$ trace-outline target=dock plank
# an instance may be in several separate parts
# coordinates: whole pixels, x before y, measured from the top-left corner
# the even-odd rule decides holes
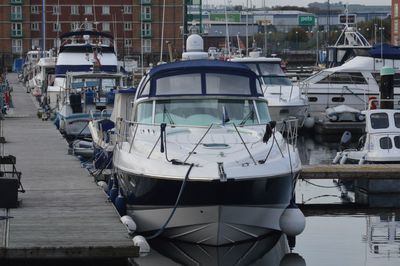
[[[15,111],[3,120],[2,127],[6,141],[4,145],[4,155],[12,154],[17,157],[16,169],[22,172],[22,183],[27,193],[19,193],[20,207],[13,209],[8,209],[8,215],[13,217],[8,220],[8,228],[5,220],[0,220],[0,259],[35,259],[92,258],[118,259],[138,256],[138,248],[133,246],[133,242],[126,228],[119,220],[119,216],[114,207],[108,200],[106,194],[94,182],[92,178],[85,169],[81,168],[79,160],[75,156],[68,155],[67,144],[51,121],[42,121],[36,118],[37,106],[33,97],[26,93],[21,84],[16,81],[16,74],[9,75],[9,81],[14,88],[13,96]],[[0,216],[6,211],[1,209]]]
[[[366,165],[348,164],[343,165],[337,164],[325,165],[319,164],[321,165],[303,165],[303,169],[301,173],[301,178],[304,179],[371,179],[400,179],[400,164],[364,164]]]

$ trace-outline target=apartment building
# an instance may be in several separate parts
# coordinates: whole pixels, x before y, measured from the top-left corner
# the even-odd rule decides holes
[[[0,53],[3,63],[8,65],[14,58],[23,56],[27,51],[43,47],[47,50],[52,48],[56,49],[59,45],[58,36],[66,32],[72,31],[78,28],[86,21],[88,26],[114,35],[118,58],[129,57],[138,58],[143,54],[144,62],[159,62],[161,52],[163,56],[163,60],[167,60],[168,49],[167,42],[172,44],[173,49],[176,54],[181,54],[183,45],[182,27],[183,23],[183,0],[119,0],[115,1],[103,0],[0,0]],[[45,10],[43,14],[43,5]]]
[[[394,45],[400,45],[400,38],[399,27],[400,23],[399,12],[399,8],[400,0],[392,0],[392,11],[391,30],[391,43]]]

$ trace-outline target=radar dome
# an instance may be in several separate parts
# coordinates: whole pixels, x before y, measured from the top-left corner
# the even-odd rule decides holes
[[[192,34],[187,38],[186,47],[187,52],[202,52],[204,47],[203,40],[201,36],[197,34]]]

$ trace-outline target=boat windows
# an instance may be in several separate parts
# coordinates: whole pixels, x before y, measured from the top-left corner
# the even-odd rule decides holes
[[[321,84],[367,84],[367,82],[362,73],[358,72],[336,72],[338,73],[333,73],[324,78],[316,83]]]
[[[256,63],[245,63],[245,65],[249,67],[254,73],[256,73],[257,76],[260,76],[260,74],[258,70],[257,65]]]
[[[318,98],[316,97],[308,97],[308,101],[311,102],[317,102],[318,100]]]
[[[392,149],[392,142],[390,138],[391,137],[384,137],[380,138],[380,145],[381,149]]]
[[[141,123],[148,123],[148,124],[152,123],[153,101],[149,102],[146,102],[140,103],[136,113],[135,114],[135,121],[137,121]]]
[[[398,128],[400,128],[400,113],[394,113],[394,118],[395,126]]]
[[[292,84],[292,82],[285,76],[263,76],[264,83],[268,86],[291,86]]]
[[[279,62],[275,63],[260,63],[259,66],[262,77],[263,76],[273,75],[282,76],[284,75],[284,73],[281,67]]]
[[[393,82],[393,86],[396,87],[400,87],[400,73],[395,73]],[[378,85],[380,86],[381,76],[380,78],[380,73],[371,73]]]
[[[400,136],[395,136],[394,139],[394,143],[396,148],[399,149],[400,149]]]
[[[207,126],[213,123],[217,124],[226,123],[234,123],[237,125],[252,125],[262,123],[268,123],[270,120],[266,101],[258,101],[238,99],[174,99],[172,100],[159,100],[155,101],[155,106],[154,121],[156,124],[163,123],[178,125],[188,125]],[[153,101],[138,103],[135,120],[140,123],[150,123],[152,119],[153,105]],[[260,123],[258,119],[259,115]]]
[[[332,97],[332,102],[344,102],[345,100],[345,98],[343,97]]]
[[[239,95],[251,95],[250,85],[250,81],[248,77],[217,73],[206,73],[206,88],[207,94],[224,94],[230,95],[228,94]]]
[[[379,129],[388,128],[389,126],[389,122],[388,115],[385,113],[374,113],[370,115],[371,127],[374,129]]]
[[[189,73],[191,74],[173,75],[164,77],[157,79],[156,84],[157,91],[156,94],[159,95],[177,95],[200,94],[202,93],[201,78],[201,73]]]

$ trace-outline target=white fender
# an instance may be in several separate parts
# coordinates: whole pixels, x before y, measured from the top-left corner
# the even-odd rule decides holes
[[[344,154],[342,158],[340,159],[340,163],[341,165],[346,163],[347,157],[349,155],[345,154]]]
[[[130,233],[132,233],[136,231],[137,227],[136,223],[134,221],[131,216],[125,215],[120,218],[120,219],[122,223],[126,226]]]
[[[332,164],[333,162],[333,164],[337,164],[339,161],[342,155],[342,153],[340,152],[338,152],[333,160]]]
[[[139,253],[149,253],[150,251],[150,247],[148,243],[144,237],[140,235],[137,235],[132,239],[134,244],[134,246],[138,246],[139,248]]]

